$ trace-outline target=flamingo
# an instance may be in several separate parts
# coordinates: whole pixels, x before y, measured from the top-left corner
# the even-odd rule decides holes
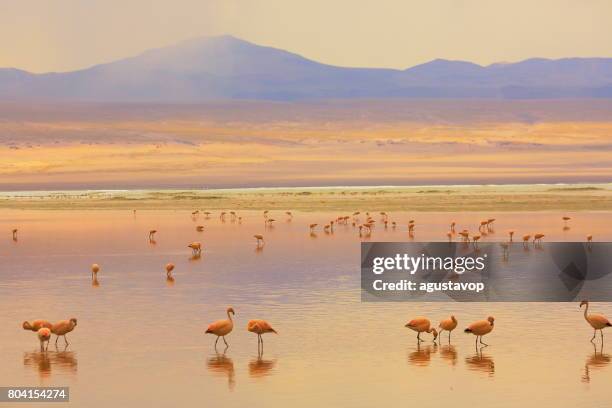
[[[314,230],[317,226],[319,224],[315,223],[312,223],[314,224],[310,224],[309,227],[311,233],[315,231]]]
[[[593,237],[592,235],[587,235],[587,241],[588,243],[592,243]]]
[[[17,241],[17,237],[18,229],[13,229],[12,232],[12,239],[15,241]]]
[[[406,324],[405,327],[409,328],[414,331],[418,333],[417,338],[418,342],[425,341],[420,338],[420,334],[423,332],[429,333],[433,333],[433,340],[435,343],[438,333],[436,329],[431,327],[431,323],[430,323],[429,319],[422,317],[418,317],[413,319]]]
[[[264,237],[263,236],[259,234],[256,234],[252,236],[256,239],[258,248],[261,245],[259,244],[263,244],[265,245]]]
[[[525,235],[522,237],[523,243],[526,246],[531,237],[531,235]]]
[[[542,238],[546,235],[539,233],[538,233],[534,235],[534,238],[533,241],[535,245],[537,243],[542,244]]]
[[[201,243],[197,242],[193,242],[189,244],[188,247],[191,248],[194,255],[200,255],[201,253]]]
[[[485,320],[478,321],[469,325],[464,331],[466,333],[473,333],[476,337],[476,345],[477,347],[479,337],[480,339],[480,343],[487,347],[489,345],[482,341],[482,336],[486,335],[492,331],[494,327],[494,316],[490,316]]]
[[[580,309],[583,305],[587,305],[584,312],[584,316],[585,320],[589,323],[594,330],[594,334],[592,338],[591,337],[591,342],[593,342],[595,338],[597,330],[599,330],[601,335],[602,343],[603,341],[603,329],[612,325],[608,319],[604,315],[598,314],[588,314],[589,303],[587,300],[583,300],[580,304]]]
[[[167,277],[169,278],[172,277],[172,271],[174,270],[175,266],[173,263],[167,263],[165,267],[167,273]]]
[[[509,232],[508,230],[509,238],[509,242],[513,242],[513,236],[515,232],[514,230],[510,230]]]
[[[293,215],[291,211],[286,211],[285,213],[290,219],[293,218]]]
[[[49,321],[41,319],[38,319],[31,322],[27,321],[23,322],[22,326],[24,330],[37,331],[42,328],[46,328],[51,329],[52,325]]]
[[[98,271],[99,273],[100,268],[101,267],[97,264],[92,264],[91,267],[92,275],[92,279],[95,279],[97,276]]]
[[[42,327],[44,328],[40,328],[37,332],[37,336],[40,342],[40,346],[41,352],[47,350],[48,348],[49,341],[51,337],[51,330],[46,327]],[[45,341],[47,344],[45,349],[44,345]]]
[[[448,333],[448,341],[450,342],[451,333],[457,326],[458,322],[454,315],[452,315],[447,319],[442,320],[439,324],[440,332],[440,336],[445,329]]]
[[[206,334],[213,334],[217,336],[215,343],[215,348],[220,337],[222,337],[224,342],[226,346],[229,346],[225,338],[226,335],[230,333],[233,329],[233,321],[231,315],[235,315],[234,309],[232,307],[228,307],[226,311],[227,313],[228,319],[218,320],[212,323],[207,327]]]
[[[255,319],[249,321],[247,325],[247,331],[257,334],[258,338],[258,349],[260,344],[263,349],[263,340],[262,335],[265,333],[271,333],[278,334],[267,321],[259,319]]]
[[[456,222],[454,221],[452,221],[450,225],[450,228],[451,232],[455,232],[455,230]]]
[[[473,243],[473,245],[476,249],[477,247],[477,242],[480,240],[481,236],[479,235],[473,235],[472,239]]]
[[[66,347],[69,343],[66,338],[66,334],[72,332],[77,325],[77,318],[70,318],[72,319],[59,321],[52,325],[51,332],[57,336],[55,344],[57,345],[57,342],[60,336],[63,336],[65,341]]]
[[[570,218],[572,217],[567,216],[563,216],[562,219],[564,222],[564,226],[567,226],[567,222],[572,219]]]
[[[200,225],[199,224],[196,228],[196,229],[198,232],[202,232],[204,230],[204,226]]]
[[[154,241],[155,239],[155,235],[157,231],[157,230],[154,229],[149,231],[149,241]]]

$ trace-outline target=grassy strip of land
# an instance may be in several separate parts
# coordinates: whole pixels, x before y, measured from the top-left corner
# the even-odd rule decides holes
[[[151,190],[95,191],[21,192],[0,192],[0,209],[58,210],[69,209],[168,209],[213,210],[226,209],[320,211],[328,210],[341,211],[367,210],[376,211],[446,211],[450,212],[473,211],[612,211],[612,184],[593,184],[589,185],[515,185],[493,186],[435,186],[413,187],[349,187],[203,190]]]

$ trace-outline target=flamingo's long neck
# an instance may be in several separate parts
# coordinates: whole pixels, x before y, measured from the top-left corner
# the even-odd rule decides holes
[[[588,322],[588,313],[589,303],[586,303],[586,305],[584,313],[584,317]]]
[[[232,321],[232,317],[231,316],[230,311],[227,311],[227,315],[229,320]]]

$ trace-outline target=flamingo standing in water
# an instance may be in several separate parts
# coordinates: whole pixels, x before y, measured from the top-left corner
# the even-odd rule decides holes
[[[440,330],[439,335],[441,336],[442,332],[446,330],[448,333],[448,341],[450,342],[451,333],[457,326],[458,322],[454,315],[452,315],[447,319],[445,319],[440,322],[439,326]]]
[[[420,334],[423,332],[429,333],[433,333],[433,340],[435,343],[438,333],[436,329],[431,327],[431,323],[430,323],[429,319],[422,317],[418,317],[413,319],[406,324],[405,327],[409,328],[414,331],[418,333],[417,338],[418,342],[425,341],[420,338]]]
[[[311,233],[313,233],[315,228],[316,228],[318,224],[316,223],[312,223],[314,224],[310,224],[309,227]]]
[[[509,242],[513,242],[513,236],[515,232],[514,230],[510,230],[509,232],[508,230],[509,238]]]
[[[175,266],[173,263],[167,263],[165,267],[167,273],[167,277],[170,278],[172,277],[172,271],[174,270]]]
[[[13,241],[17,241],[17,237],[18,229],[13,229],[12,232],[12,237]]]
[[[528,243],[531,237],[531,235],[525,235],[522,237],[523,243],[524,244],[522,245],[527,246]]]
[[[201,253],[201,243],[197,242],[193,242],[188,245],[188,247],[192,249],[193,255],[200,255]]]
[[[260,345],[263,349],[263,340],[262,335],[265,333],[271,333],[278,334],[267,321],[259,319],[255,319],[249,321],[247,325],[247,331],[257,334],[258,338],[258,350]]]
[[[594,330],[594,334],[592,338],[591,337],[591,342],[593,342],[595,338],[598,329],[600,332],[602,341],[603,343],[603,329],[612,325],[608,319],[604,315],[598,314],[588,314],[589,303],[587,300],[583,300],[580,304],[580,308],[586,304],[586,307],[584,312],[584,316],[585,320],[589,323]]]
[[[155,240],[155,235],[157,231],[157,230],[154,229],[149,231],[149,235],[148,237],[150,242],[156,241]]]
[[[533,243],[536,244],[542,244],[542,238],[546,235],[539,233],[538,233],[534,235]]]
[[[489,345],[482,341],[482,336],[486,335],[492,331],[494,327],[494,316],[490,316],[485,320],[478,321],[469,325],[464,331],[466,333],[473,333],[476,337],[476,345],[477,347],[479,337],[480,339],[480,343],[487,347]]]
[[[57,342],[60,336],[64,336],[65,346],[69,345],[69,342],[67,341],[66,334],[72,332],[77,325],[77,318],[70,318],[72,319],[59,321],[52,325],[51,332],[57,336],[55,344],[57,345]]]
[[[226,335],[230,333],[233,329],[233,324],[232,315],[235,315],[234,308],[230,307],[226,309],[228,319],[218,320],[210,324],[207,328],[205,333],[209,334],[213,334],[217,336],[215,343],[215,348],[220,337],[222,337],[224,342],[226,346],[229,346],[225,338]]]
[[[92,279],[96,279],[97,277],[97,273],[99,272],[100,268],[101,267],[97,264],[92,264],[91,268],[92,274]]]
[[[33,320],[32,322],[26,321],[23,322],[22,326],[24,330],[28,330],[37,332],[38,330],[42,328],[46,328],[51,329],[52,325],[49,321],[41,319],[36,319],[38,320]]]
[[[455,232],[455,230],[456,222],[454,221],[452,221],[450,225],[450,230],[451,232]]]
[[[562,219],[564,222],[564,226],[567,226],[567,222],[572,219],[570,218],[572,217],[567,216],[563,216]]]
[[[201,232],[204,230],[204,226],[200,225],[199,224],[196,228],[196,231]]]
[[[262,244],[265,245],[265,243],[263,235],[257,234],[256,234],[252,236],[256,239],[257,243],[257,247],[260,247]]]
[[[44,328],[40,328],[37,332],[37,336],[40,342],[40,346],[41,352],[47,350],[48,348],[49,341],[51,337],[51,330],[46,327],[42,327]],[[45,349],[44,343],[46,342],[47,344]]]

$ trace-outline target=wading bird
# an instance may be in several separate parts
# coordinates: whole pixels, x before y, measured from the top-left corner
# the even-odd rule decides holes
[[[278,334],[267,321],[259,319],[255,319],[249,321],[247,325],[247,331],[257,334],[258,338],[258,350],[260,345],[263,349],[263,340],[262,335],[265,333],[271,333]]]
[[[464,331],[466,333],[473,333],[476,337],[475,341],[477,347],[479,337],[480,339],[480,343],[486,346],[489,346],[482,341],[482,336],[486,335],[492,331],[494,327],[494,316],[490,316],[485,320],[478,321],[469,325]]]
[[[447,319],[443,319],[439,324],[440,331],[439,333],[440,337],[443,331],[447,331],[448,333],[448,341],[450,342],[451,333],[457,326],[458,322],[454,315],[452,315]]]
[[[314,224],[310,224],[309,227],[311,233],[315,231],[314,230],[317,226],[319,224],[315,223],[312,223]]]
[[[174,270],[175,266],[173,263],[167,263],[165,267],[167,273],[167,277],[169,278],[172,277],[172,271]]]
[[[474,248],[477,248],[478,247],[477,242],[480,240],[481,236],[479,235],[474,235],[472,238]]]
[[[49,328],[43,327],[44,328],[40,328],[37,332],[37,336],[40,342],[40,350],[45,352],[48,348],[49,341],[51,337],[51,331]],[[46,342],[46,347],[45,349],[44,343]]]
[[[594,334],[591,340],[592,343],[595,339],[597,330],[599,330],[601,335],[602,343],[603,341],[603,329],[612,325],[608,319],[604,315],[598,314],[588,314],[589,303],[587,300],[583,300],[580,304],[580,309],[582,306],[586,306],[584,313],[584,318],[591,326],[594,330]]]
[[[60,336],[64,337],[65,344],[68,345],[69,343],[66,338],[66,334],[72,332],[77,325],[77,318],[70,318],[72,319],[59,321],[52,325],[51,332],[57,336],[55,344],[57,345],[57,342]]]
[[[539,233],[538,233],[534,235],[533,243],[536,244],[542,244],[542,238],[546,235]]]
[[[414,331],[418,333],[417,338],[418,342],[425,341],[420,338],[420,334],[423,332],[429,333],[433,333],[433,340],[435,343],[438,333],[436,329],[431,327],[431,323],[430,323],[429,319],[422,317],[418,317],[413,319],[406,324],[405,327],[409,328]]]
[[[97,264],[93,264],[91,265],[92,279],[96,279],[98,273],[100,269],[100,266]]]
[[[12,237],[13,241],[17,241],[17,237],[18,229],[13,229],[12,232]]]
[[[572,219],[570,218],[572,217],[567,216],[563,216],[565,217],[562,217],[562,219],[564,222],[564,226],[567,226],[567,222]]]
[[[450,225],[450,228],[451,232],[455,232],[455,230],[456,222],[454,221],[452,221]]]
[[[28,330],[36,332],[40,329],[43,328],[47,328],[51,329],[52,325],[49,321],[41,319],[38,319],[31,322],[27,321],[23,322],[22,326],[24,330]]]
[[[522,238],[524,246],[528,246],[527,245],[531,237],[531,235],[524,235]]]
[[[204,230],[204,226],[200,225],[196,227],[196,229],[198,232],[202,232]]]
[[[508,230],[509,238],[509,242],[513,242],[513,236],[515,232],[514,230],[510,230],[509,232]]]
[[[225,336],[230,333],[233,329],[233,324],[232,315],[235,315],[234,308],[230,307],[226,309],[228,319],[218,320],[210,324],[207,329],[205,333],[209,334],[213,334],[217,336],[215,343],[215,348],[220,337],[222,337],[224,342],[226,346],[229,346],[226,341]]]
[[[256,239],[257,245],[258,247],[264,245],[265,245],[264,237],[263,236],[259,234],[256,234],[252,236]]]
[[[149,233],[148,237],[151,242],[155,240],[155,235],[157,231],[158,230],[150,230]]]
[[[197,242],[193,242],[188,245],[188,247],[192,249],[193,255],[200,255],[201,253],[201,243]]]

